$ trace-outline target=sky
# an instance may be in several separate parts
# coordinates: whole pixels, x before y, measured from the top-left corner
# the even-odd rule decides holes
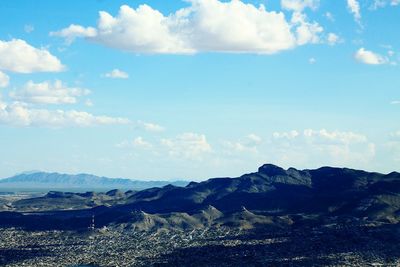
[[[253,1],[191,0],[125,0],[50,1],[4,0],[0,2],[0,177],[8,177],[24,171],[37,170],[66,173],[89,173],[103,176],[150,180],[186,179],[201,180],[213,177],[237,176],[254,171],[265,162],[288,168],[309,169],[324,166],[347,167],[387,173],[400,170],[400,30],[400,0],[257,0]]]

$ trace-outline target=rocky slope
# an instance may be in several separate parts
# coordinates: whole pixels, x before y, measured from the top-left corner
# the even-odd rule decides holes
[[[120,191],[112,191],[105,194],[93,194],[93,193],[66,195],[59,193],[55,195],[49,194],[42,198],[24,200],[25,206],[42,201],[42,208],[46,207],[46,201],[50,207],[61,201],[65,207],[80,207],[70,203],[84,203],[84,209],[65,211],[50,211],[38,213],[0,213],[0,224],[27,226],[32,225],[32,220],[39,222],[41,227],[49,226],[74,229],[87,227],[94,215],[98,227],[109,225],[144,230],[169,229],[185,229],[226,226],[248,229],[259,227],[285,227],[293,225],[308,225],[350,220],[354,221],[396,223],[400,222],[400,174],[395,172],[388,174],[382,174],[350,169],[325,167],[314,170],[297,170],[293,168],[286,170],[274,165],[267,164],[260,167],[257,172],[244,175],[237,178],[214,178],[200,183],[192,182],[184,187],[169,185],[163,187],[146,189],[141,191],[125,193]]]

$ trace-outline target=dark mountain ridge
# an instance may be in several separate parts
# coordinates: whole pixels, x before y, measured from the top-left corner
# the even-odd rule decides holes
[[[389,174],[371,173],[359,170],[325,167],[314,170],[298,170],[291,168],[287,170],[270,164],[260,166],[258,172],[247,174],[237,178],[216,178],[198,183],[192,182],[184,188],[169,186],[149,189],[138,192],[130,197],[131,202],[118,208],[123,209],[139,209],[149,212],[196,211],[211,205],[222,211],[232,211],[239,210],[244,206],[250,209],[266,211],[271,210],[280,210],[284,213],[309,212],[334,212],[339,213],[344,212],[352,206],[357,207],[370,200],[370,206],[365,210],[372,209],[376,205],[372,202],[384,202],[382,198],[394,197],[398,201],[399,194],[400,174],[395,172]],[[400,203],[394,200],[395,207]]]
[[[26,226],[33,219],[41,222],[40,226],[49,225],[70,228],[87,226],[92,215],[96,215],[97,226],[116,225],[138,229],[154,229],[158,227],[174,227],[195,228],[209,226],[236,226],[248,229],[258,225],[280,227],[299,224],[311,220],[315,223],[339,220],[338,218],[354,218],[351,220],[378,221],[388,223],[400,223],[400,174],[396,172],[384,174],[344,168],[323,167],[315,170],[299,170],[292,168],[286,170],[275,165],[265,164],[259,168],[257,172],[246,174],[237,178],[215,178],[200,182],[192,182],[183,188],[172,185],[151,188],[136,192],[110,191],[100,197],[88,194],[72,195],[74,200],[84,198],[92,200],[101,199],[110,204],[105,206],[100,200],[97,207],[87,209],[25,213],[0,213],[0,224]],[[54,201],[54,196],[60,201],[68,198],[61,193],[50,193],[39,200],[44,203]],[[37,199],[25,200],[34,203]]]

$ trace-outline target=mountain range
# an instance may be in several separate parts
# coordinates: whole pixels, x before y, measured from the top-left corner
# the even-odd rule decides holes
[[[41,197],[22,200],[12,203],[10,211],[0,213],[0,225],[8,225],[28,227],[34,222],[41,227],[82,228],[87,227],[91,217],[95,215],[98,227],[105,226],[130,227],[135,229],[182,228],[186,229],[216,226],[235,226],[243,228],[252,228],[260,226],[282,227],[293,225],[326,223],[332,221],[343,220],[394,223],[400,223],[400,173],[394,172],[386,174],[343,168],[325,167],[313,170],[286,169],[266,163],[255,172],[235,178],[215,178],[200,182],[192,182],[183,187],[171,185],[151,188],[139,191],[128,191],[114,190],[104,193],[73,193],[51,192]]]
[[[44,191],[57,190],[69,190],[73,191],[92,190],[100,191],[98,190],[127,189],[140,190],[153,187],[161,187],[170,184],[178,186],[184,186],[189,183],[185,181],[151,181],[135,180],[120,178],[113,178],[101,177],[89,174],[78,174],[74,175],[68,174],[52,173],[36,171],[32,172],[29,172],[18,174],[12,177],[0,179],[0,190],[18,190],[20,189],[33,191],[36,190]]]

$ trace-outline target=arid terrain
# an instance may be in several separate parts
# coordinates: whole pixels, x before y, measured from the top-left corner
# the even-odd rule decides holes
[[[95,266],[344,266],[397,266],[400,262],[400,174],[394,172],[387,175],[348,169],[331,168],[327,167],[315,170],[283,169],[273,165],[263,165],[257,172],[234,178],[215,178],[199,183],[193,182],[184,187],[170,185],[137,191],[112,190],[104,193],[98,192],[75,193],[55,192],[30,197],[24,196],[3,195],[3,210],[0,214],[0,264],[7,266],[78,266],[82,264],[91,264]]]

